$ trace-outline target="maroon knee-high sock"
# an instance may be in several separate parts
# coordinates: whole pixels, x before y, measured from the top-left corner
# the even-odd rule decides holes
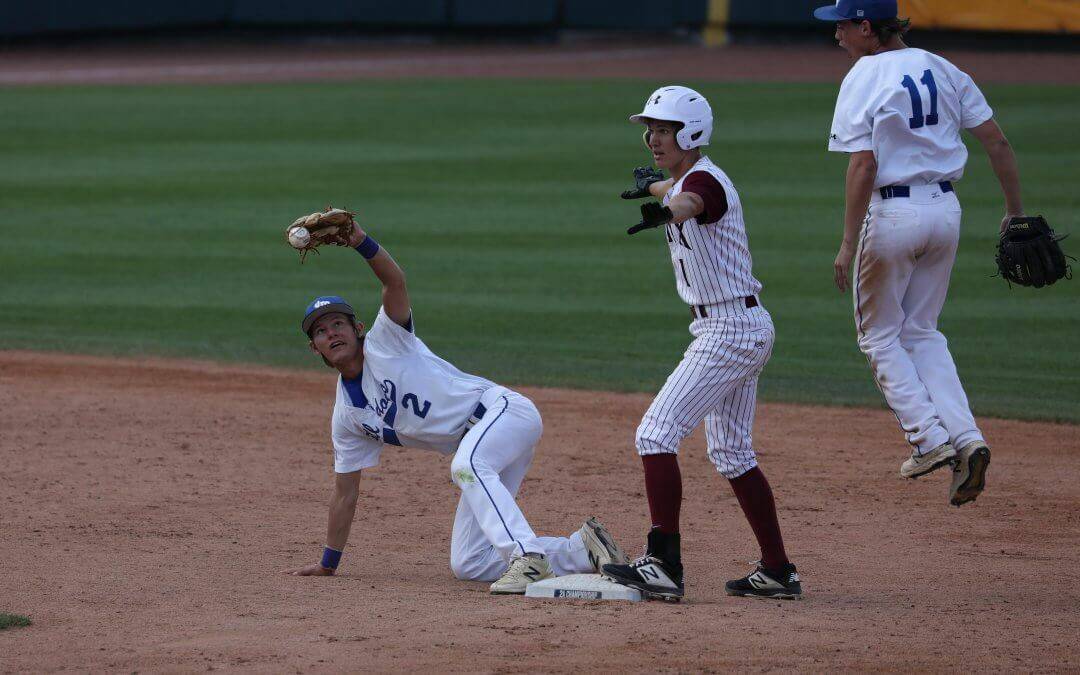
[[[774,498],[768,481],[759,468],[755,467],[741,476],[730,481],[731,486],[760,546],[763,566],[770,569],[779,569],[789,563],[784,547],[776,512]]]
[[[645,478],[646,491],[653,527],[665,533],[671,534],[679,532],[679,518],[682,495],[681,475],[676,455],[671,453],[642,455]]]

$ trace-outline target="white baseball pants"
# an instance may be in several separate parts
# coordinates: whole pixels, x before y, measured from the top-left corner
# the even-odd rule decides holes
[[[642,419],[636,434],[636,447],[640,455],[677,453],[682,440],[704,419],[709,458],[724,477],[734,479],[757,466],[752,440],[752,429],[756,405],[756,389],[759,375],[771,355],[775,334],[771,316],[761,305],[747,309],[743,298],[706,307],[708,318],[694,319],[689,328],[695,338],[688,347],[681,362],[671,374]]]
[[[498,579],[507,569],[510,558],[528,553],[544,553],[556,575],[593,572],[585,545],[578,531],[568,537],[537,537],[516,502],[515,497],[529,467],[542,432],[540,413],[529,399],[506,388],[497,386],[484,393],[480,402],[488,409],[483,418],[465,434],[451,464],[452,479],[463,491],[457,507],[451,538],[451,570],[457,578],[466,580],[491,581]]]
[[[875,190],[860,237],[855,264],[853,295],[859,346],[871,365],[877,385],[906,435],[907,440],[920,455],[950,441],[956,447],[984,439],[975,422],[944,336],[936,327],[945,300],[958,245],[962,209],[954,192],[943,192],[937,184],[926,186],[910,186],[911,196],[885,199]]]

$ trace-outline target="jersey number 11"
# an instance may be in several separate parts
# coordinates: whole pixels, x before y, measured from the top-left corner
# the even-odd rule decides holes
[[[910,75],[905,75],[901,82],[910,95],[912,106],[912,116],[909,120],[909,128],[914,129],[938,124],[937,104],[938,94],[937,86],[931,70],[926,69],[919,81],[926,86],[930,96],[930,112],[924,118],[922,98],[916,83]]]

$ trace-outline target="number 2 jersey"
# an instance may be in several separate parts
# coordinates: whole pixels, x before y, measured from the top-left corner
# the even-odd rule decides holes
[[[993,114],[984,96],[970,77],[944,58],[921,49],[905,48],[861,57],[850,70],[841,85],[830,133],[829,150],[849,153],[873,150],[878,166],[874,188],[895,185],[920,185],[958,180],[962,177],[968,153],[960,135],[961,128],[972,128],[992,118]]]
[[[376,466],[384,444],[421,448],[449,454],[456,450],[483,392],[495,385],[486,379],[465,373],[434,354],[415,334],[415,327],[410,319],[410,330],[397,324],[381,309],[364,339],[364,362],[361,376],[351,381],[339,376],[334,410],[331,424],[336,473],[345,473]]]

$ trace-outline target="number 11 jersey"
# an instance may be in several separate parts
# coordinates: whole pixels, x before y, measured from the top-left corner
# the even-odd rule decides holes
[[[975,127],[992,118],[993,114],[984,96],[970,77],[944,58],[921,49],[905,48],[861,57],[850,70],[841,85],[830,133],[829,151],[850,153],[873,150],[878,166],[874,188],[896,185],[923,185],[957,180],[962,177],[968,153],[960,135],[960,129]]]

